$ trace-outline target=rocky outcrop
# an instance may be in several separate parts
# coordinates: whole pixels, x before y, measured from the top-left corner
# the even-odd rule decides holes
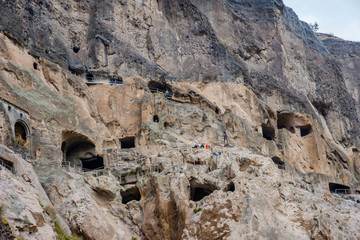
[[[251,0],[191,1],[150,0],[142,1],[21,1],[0,1],[0,7],[4,13],[0,17],[0,143],[9,147],[5,156],[17,154],[14,169],[34,166],[36,173],[19,180],[8,172],[4,175],[12,188],[3,190],[9,225],[15,234],[31,238],[56,238],[50,219],[57,215],[66,231],[84,239],[238,239],[261,238],[338,239],[359,238],[356,226],[358,219],[358,199],[360,171],[358,71],[359,44],[327,36],[318,36],[279,0],[255,1]],[[14,208],[8,196],[17,195],[14,205],[21,204],[21,219],[15,219]],[[55,208],[44,215],[42,204]],[[352,194],[340,197],[338,191]],[[199,144],[205,148],[193,148]]]
[[[25,239],[56,239],[56,233],[53,226],[54,222],[65,229],[69,234],[70,231],[62,218],[57,215],[49,199],[41,186],[35,173],[31,165],[19,156],[15,154],[9,149],[0,144],[0,162],[1,160],[0,173],[1,181],[0,200],[2,227],[11,226],[7,234],[10,239],[14,239],[9,236],[21,237]],[[1,237],[7,239],[5,234],[4,236],[2,231]]]

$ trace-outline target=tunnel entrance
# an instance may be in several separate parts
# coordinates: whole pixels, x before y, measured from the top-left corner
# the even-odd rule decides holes
[[[123,149],[135,148],[135,137],[128,137],[120,139],[121,147]]]
[[[194,179],[190,181],[190,199],[195,202],[200,201],[200,200],[214,192],[216,190],[218,190],[218,187],[212,184],[204,184],[197,182],[198,181]]]
[[[271,125],[267,124],[262,124],[262,133],[264,138],[268,140],[274,140],[275,136],[275,130]]]
[[[126,204],[131,201],[135,200],[136,201],[140,201],[141,199],[141,195],[139,190],[137,186],[133,186],[129,188],[128,188],[125,190],[121,190],[120,193],[122,197],[122,203],[125,204]]]
[[[272,161],[277,165],[279,169],[283,170],[287,169],[285,167],[285,164],[279,157],[275,156],[273,158],[272,156]]]
[[[344,194],[351,194],[351,190],[349,186],[344,185],[336,183],[331,183],[330,181],[329,185],[329,189],[331,193]]]
[[[311,125],[308,125],[300,127],[301,138],[302,137],[303,137],[311,133],[312,133],[312,129]]]
[[[73,132],[70,132],[63,134],[64,141],[62,142],[61,149],[63,153],[63,162],[67,165],[72,166],[81,167],[83,171],[89,171],[97,169],[103,169],[104,165],[103,158],[95,154],[95,145],[86,137],[82,135]]]

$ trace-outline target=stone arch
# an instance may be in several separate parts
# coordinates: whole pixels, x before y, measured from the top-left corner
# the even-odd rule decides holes
[[[24,121],[19,119],[19,120],[16,121],[14,127],[14,131],[15,139],[19,142],[24,144],[28,142],[28,140],[30,133],[29,129],[27,125]]]
[[[63,162],[64,162],[73,166],[81,167],[85,171],[89,171],[104,168],[103,158],[97,155],[96,156],[95,146],[91,140],[85,136],[77,133],[71,132],[65,132],[63,135],[63,140],[61,145],[61,149],[63,153]]]

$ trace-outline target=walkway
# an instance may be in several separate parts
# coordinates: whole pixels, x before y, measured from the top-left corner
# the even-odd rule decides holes
[[[122,84],[123,82],[122,78],[121,80],[115,79],[115,80],[104,78],[97,79],[93,78],[85,78],[85,83],[90,85],[101,84],[111,84],[109,85],[118,84]]]

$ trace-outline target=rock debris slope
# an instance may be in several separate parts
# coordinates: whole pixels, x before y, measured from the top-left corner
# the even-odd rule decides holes
[[[360,219],[359,90],[360,43],[347,41],[323,34],[314,34],[308,25],[298,19],[297,15],[280,0],[234,0],[204,1],[136,0],[72,1],[52,0],[12,1],[2,0],[0,4],[0,145],[1,174],[0,178],[1,238],[61,239],[68,235],[84,239],[360,239],[358,228]],[[193,148],[198,144],[204,148]]]

